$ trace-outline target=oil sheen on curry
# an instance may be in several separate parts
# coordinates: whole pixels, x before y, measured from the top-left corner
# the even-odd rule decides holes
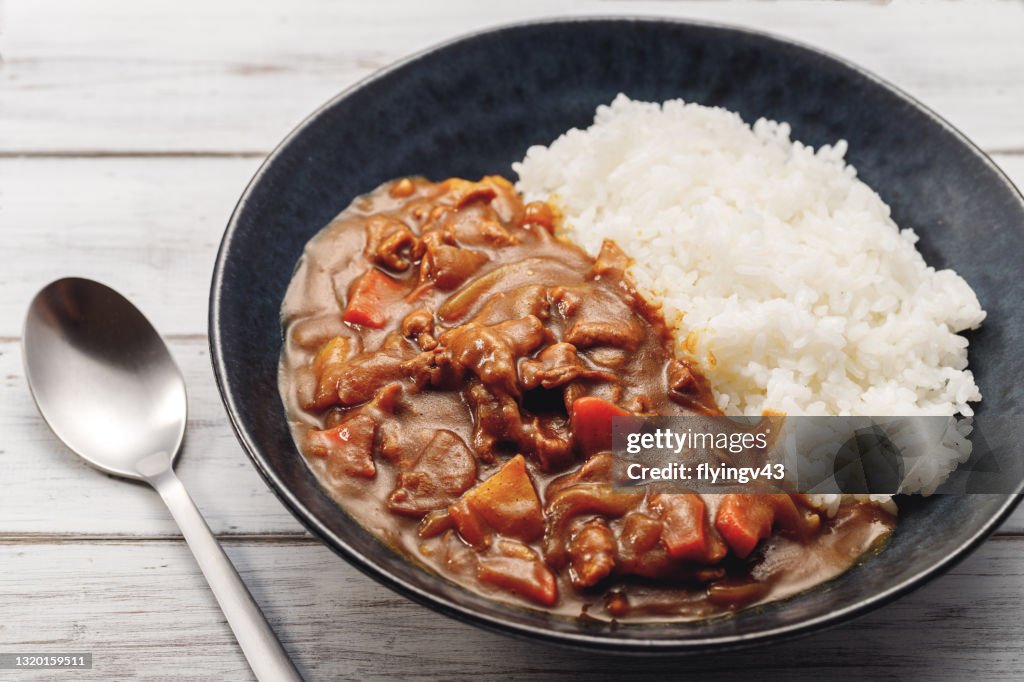
[[[524,204],[510,183],[498,176],[479,181],[400,179],[361,197],[308,243],[282,306],[285,339],[279,383],[299,449],[323,486],[350,516],[408,558],[462,585],[499,600],[574,617],[648,621],[704,618],[791,595],[839,575],[886,540],[895,520],[877,507],[853,504],[827,519],[798,495],[706,495],[621,492],[610,485],[611,419],[617,415],[719,414],[709,385],[695,366],[674,356],[672,335],[658,309],[639,296],[627,274],[628,257],[611,241],[594,258],[558,235],[558,211],[543,201]]]

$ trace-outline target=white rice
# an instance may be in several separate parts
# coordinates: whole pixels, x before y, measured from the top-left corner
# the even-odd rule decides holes
[[[616,240],[636,261],[631,271],[644,293],[662,303],[668,321],[679,325],[679,352],[700,362],[725,413],[755,415],[769,409],[793,415],[970,415],[981,394],[967,365],[967,340],[957,333],[980,325],[985,315],[973,290],[955,271],[930,268],[915,247],[918,237],[911,228],[900,229],[890,217],[890,209],[844,160],[845,140],[815,150],[791,139],[789,125],[761,119],[749,127],[735,112],[672,100],[663,104],[636,102],[620,94],[609,106],[599,106],[591,128],[570,130],[547,147],[534,146],[514,169],[519,174],[518,188],[530,199],[553,199],[565,211],[567,234],[594,254],[606,237]]]

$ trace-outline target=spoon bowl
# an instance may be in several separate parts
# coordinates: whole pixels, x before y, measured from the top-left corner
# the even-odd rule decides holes
[[[180,528],[256,676],[261,680],[288,681],[302,679],[278,639],[173,469],[188,419],[184,378],[159,334],[134,304],[106,285],[84,278],[64,278],[41,289],[29,306],[23,336],[23,356],[29,387],[40,413],[53,432],[72,450],[98,469],[120,477],[145,481],[159,493]]]
[[[120,477],[142,480],[136,464],[147,455],[165,453],[173,463],[183,439],[187,417],[187,403],[183,376],[159,334],[140,311],[116,291],[100,283],[80,278],[62,278],[41,289],[29,306],[23,337],[26,374],[35,403],[48,425],[69,448],[98,469]]]

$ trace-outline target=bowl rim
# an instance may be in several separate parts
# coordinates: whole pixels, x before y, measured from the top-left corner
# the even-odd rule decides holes
[[[1021,502],[1024,482],[1002,504],[996,513],[948,556],[894,586],[827,614],[750,633],[686,638],[620,638],[577,631],[560,631],[514,622],[478,612],[434,592],[420,588],[385,570],[326,527],[270,468],[257,441],[240,420],[238,407],[229,385],[220,330],[221,298],[225,268],[240,216],[250,202],[252,192],[286,147],[322,114],[357,91],[425,57],[471,39],[538,26],[575,25],[615,22],[625,24],[668,24],[713,29],[776,43],[832,61],[871,81],[928,116],[974,153],[1024,203],[1021,192],[985,152],[936,112],[890,82],[841,57],[805,43],[766,32],[733,25],[653,15],[584,15],[545,18],[502,24],[471,31],[421,49],[374,72],[340,91],[299,122],[268,154],[246,186],[229,219],[216,256],[209,297],[208,324],[210,355],[217,386],[235,436],[269,488],[307,530],[357,569],[393,591],[455,619],[492,631],[521,639],[540,641],[565,647],[622,654],[692,654],[740,649],[795,638],[837,625],[870,612],[910,592],[949,570],[977,549]]]

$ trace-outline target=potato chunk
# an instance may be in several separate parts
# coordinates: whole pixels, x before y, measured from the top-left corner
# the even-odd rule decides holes
[[[533,549],[516,541],[502,540],[480,558],[477,569],[477,575],[481,582],[490,584],[545,606],[552,606],[557,600],[557,587],[554,575]]]
[[[468,491],[449,508],[456,527],[465,540],[475,546],[488,544],[488,528],[502,535],[528,542],[538,539],[544,532],[544,519],[540,502],[522,455],[516,455],[502,466],[494,475]]]

